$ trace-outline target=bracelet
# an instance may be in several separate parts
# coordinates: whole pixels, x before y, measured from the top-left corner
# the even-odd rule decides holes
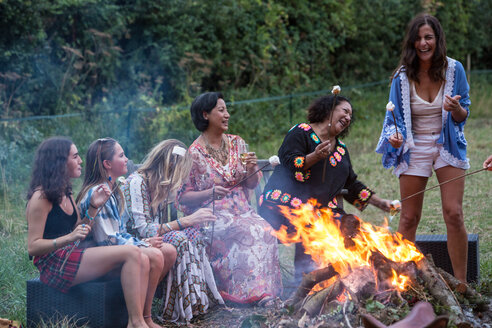
[[[184,228],[180,222],[178,217],[176,220],[176,221],[178,225],[180,230],[183,230]]]
[[[91,221],[94,220],[94,217],[91,217],[88,212],[88,209],[86,209],[85,216],[86,217]]]
[[[169,224],[167,223],[165,223],[165,226],[169,229],[168,232],[173,230]]]
[[[92,208],[97,210],[99,208],[95,206],[90,202],[89,201],[89,206],[92,207]]]
[[[56,239],[57,238],[53,239],[53,244],[55,251],[57,248],[57,240]]]

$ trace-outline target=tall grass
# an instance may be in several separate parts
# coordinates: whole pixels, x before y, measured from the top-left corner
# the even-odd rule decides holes
[[[0,257],[0,317],[17,320],[25,323],[26,303],[26,294],[25,281],[37,275],[37,270],[28,259],[26,243],[27,226],[24,214],[25,205],[24,194],[28,181],[28,176],[19,177],[18,184],[6,179],[5,167],[0,166]],[[395,199],[399,198],[399,188],[397,179],[387,170],[382,169],[380,156],[374,152],[385,113],[388,90],[388,85],[381,85],[370,88],[354,89],[343,92],[352,99],[357,118],[350,135],[344,140],[348,146],[353,164],[359,178],[384,198]],[[260,158],[267,158],[277,152],[285,134],[293,123],[305,122],[305,109],[314,97],[301,97],[289,102],[264,103],[246,106],[232,106],[231,133],[243,135],[250,145],[252,151],[256,151]],[[464,201],[465,223],[469,233],[480,234],[480,265],[483,291],[490,291],[492,276],[492,206],[490,200],[492,189],[492,172],[482,172],[467,178]],[[492,123],[492,98],[492,82],[490,76],[472,76],[471,87],[472,109],[465,131],[469,145],[468,153],[471,163],[471,170],[480,168],[485,157],[492,153],[491,131]],[[439,191],[435,189],[426,193],[422,220],[418,230],[418,234],[445,234],[446,230],[442,216]],[[346,207],[347,212],[358,213],[364,220],[378,225],[382,224],[384,213],[370,206],[361,214],[347,203]],[[438,184],[434,175],[428,182],[428,186]],[[389,226],[396,231],[398,222],[396,218]],[[288,250],[283,253],[289,258],[293,252]],[[79,180],[73,188],[77,192],[80,185]],[[288,258],[285,267],[291,269]],[[85,145],[80,145],[79,149],[84,149],[90,141]],[[292,110],[292,122],[290,118],[290,110]]]

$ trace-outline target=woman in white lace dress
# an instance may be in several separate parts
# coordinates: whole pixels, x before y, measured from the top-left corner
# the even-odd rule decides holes
[[[218,304],[224,304],[216,286],[211,266],[205,251],[205,247],[202,236],[198,229],[202,223],[214,221],[215,217],[210,209],[201,209],[190,215],[170,222],[167,219],[168,200],[173,198],[175,193],[189,173],[192,164],[191,157],[184,147],[183,143],[177,140],[172,139],[161,142],[150,151],[141,167],[128,177],[123,187],[129,218],[125,224],[128,232],[136,237],[144,239],[156,236],[162,236],[162,241],[173,245],[177,251],[177,257],[176,262],[168,274],[165,297],[162,312],[162,319],[169,321],[182,323],[190,321],[193,317],[207,312],[208,308]]]

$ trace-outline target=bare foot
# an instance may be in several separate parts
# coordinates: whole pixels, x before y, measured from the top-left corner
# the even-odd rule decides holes
[[[163,327],[159,325],[154,322],[153,321],[151,317],[150,316],[145,318],[144,319],[149,328],[161,328]]]

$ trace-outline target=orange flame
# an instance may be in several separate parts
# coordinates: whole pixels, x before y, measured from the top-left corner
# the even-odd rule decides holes
[[[409,281],[409,277],[408,277],[404,275],[398,275],[396,271],[393,268],[392,271],[393,276],[391,280],[391,284],[398,289],[398,290],[403,291],[406,289],[407,283]]]
[[[374,226],[359,219],[360,223],[360,229],[357,235],[351,238],[355,245],[349,248],[345,248],[344,237],[341,232],[339,220],[334,220],[332,211],[328,208],[321,208],[315,199],[310,199],[308,202],[295,209],[284,206],[281,207],[281,211],[295,228],[295,233],[289,233],[284,225],[277,231],[272,232],[282,243],[293,243],[302,242],[306,251],[320,268],[330,265],[343,277],[349,273],[353,268],[364,266],[371,266],[370,257],[375,252],[379,252],[387,258],[395,262],[417,261],[423,258],[423,254],[419,251],[412,242],[403,239],[400,233],[393,234],[385,227]]]

